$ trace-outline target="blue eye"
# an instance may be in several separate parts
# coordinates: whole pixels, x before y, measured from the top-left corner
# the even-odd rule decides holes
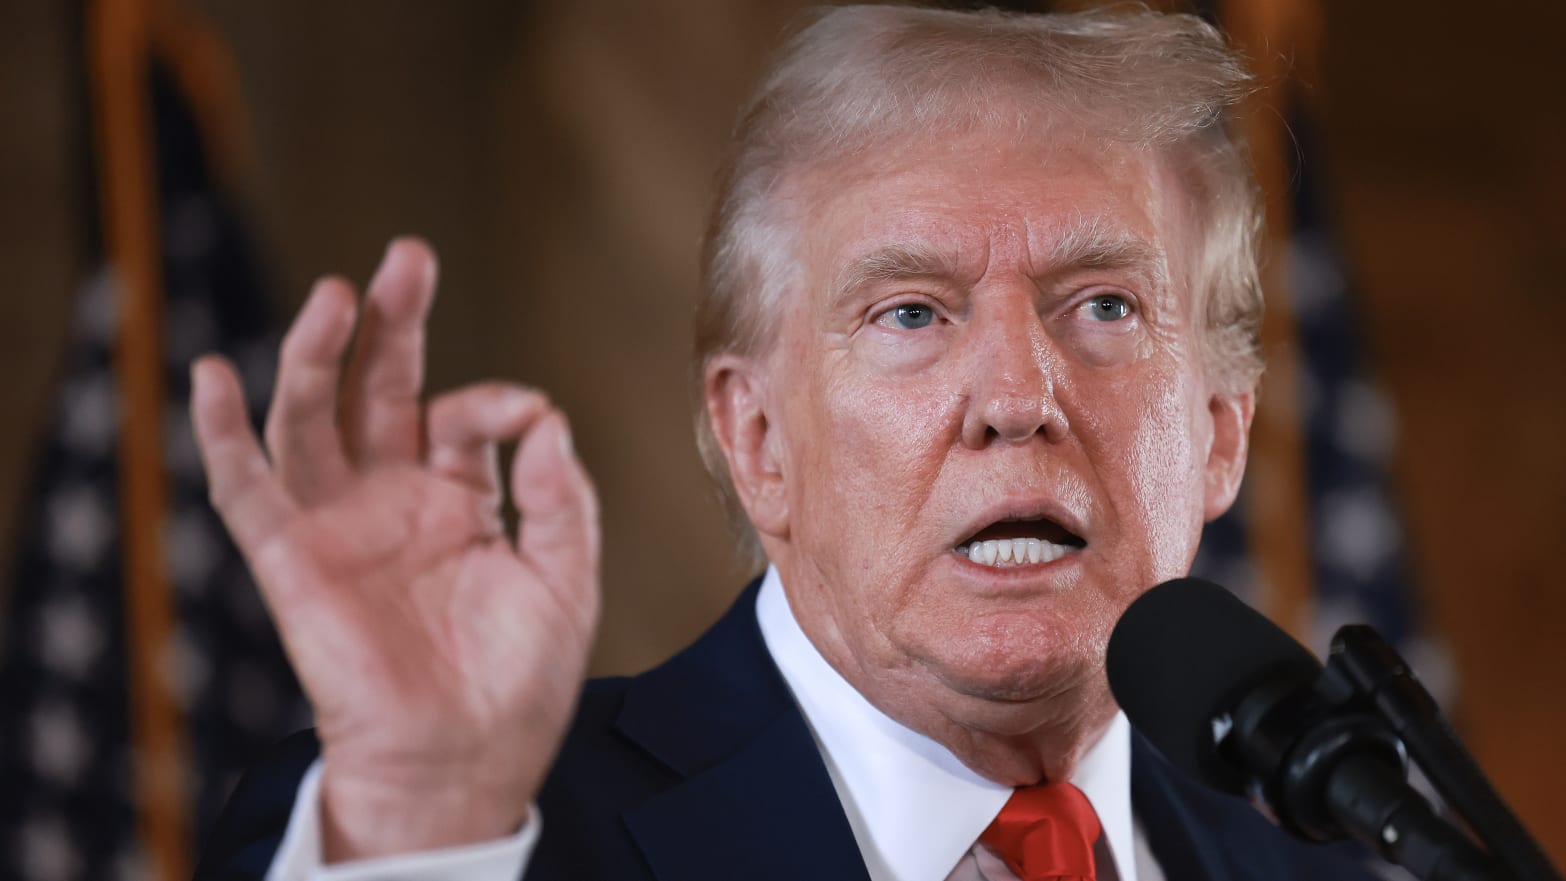
[[[1100,295],[1089,300],[1085,305],[1090,317],[1097,321],[1112,322],[1125,318],[1130,314],[1131,308],[1126,299],[1118,295]]]
[[[930,325],[936,316],[932,307],[920,304],[903,304],[891,310],[890,315],[898,327],[911,330],[924,328]]]

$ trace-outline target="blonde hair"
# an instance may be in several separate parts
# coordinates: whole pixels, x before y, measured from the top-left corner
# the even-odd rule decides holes
[[[1226,114],[1249,90],[1252,77],[1219,32],[1195,16],[1159,14],[1136,5],[1065,14],[1029,15],[991,10],[964,12],[892,6],[850,6],[826,9],[792,38],[741,114],[720,179],[703,249],[703,287],[694,322],[698,445],[737,530],[753,554],[759,549],[736,495],[699,392],[707,365],[719,354],[763,355],[769,342],[761,316],[773,312],[793,282],[797,230],[782,199],[786,179],[802,170],[854,158],[874,147],[972,131],[1035,133],[1061,120],[1075,132],[1165,153],[1180,174],[1201,224],[1192,281],[1203,315],[1201,346],[1206,368],[1228,390],[1251,390],[1263,369],[1258,337],[1263,304],[1256,257],[1262,214],[1244,143],[1226,124]]]

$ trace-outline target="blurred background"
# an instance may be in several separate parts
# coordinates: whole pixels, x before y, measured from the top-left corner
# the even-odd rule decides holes
[[[204,0],[9,0],[0,11],[0,363],[0,687],[0,879],[179,879],[237,773],[272,742],[309,721],[253,590],[207,507],[184,415],[188,359],[215,348],[235,357],[260,408],[277,335],[315,277],[333,271],[364,281],[391,236],[416,231],[439,249],[444,281],[430,327],[430,389],[495,375],[544,386],[566,410],[603,499],[605,613],[593,667],[598,674],[640,671],[690,641],[725,608],[752,573],[736,557],[693,446],[687,377],[697,247],[711,180],[736,108],[805,4],[775,0],[352,2]],[[1245,497],[1236,513],[1212,527],[1199,567],[1240,591],[1319,649],[1338,624],[1368,619],[1397,641],[1447,707],[1474,753],[1558,862],[1566,861],[1566,764],[1557,760],[1566,724],[1566,597],[1555,553],[1566,517],[1566,375],[1557,338],[1566,324],[1566,163],[1566,66],[1559,60],[1566,5],[1540,0],[1480,14],[1473,5],[1402,0],[1239,0],[1207,6],[1254,62],[1264,87],[1242,115],[1269,200],[1269,372]]]

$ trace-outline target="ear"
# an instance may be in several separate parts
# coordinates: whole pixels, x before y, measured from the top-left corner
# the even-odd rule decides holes
[[[1208,401],[1208,411],[1212,429],[1211,441],[1205,466],[1204,518],[1211,522],[1228,510],[1237,496],[1247,461],[1249,433],[1254,413],[1255,397],[1254,390],[1241,393],[1215,393]]]
[[[767,376],[762,364],[753,358],[725,353],[711,360],[704,370],[704,403],[716,440],[726,461],[732,485],[750,521],[761,534],[781,538],[787,538],[789,519],[781,457],[781,438],[769,407]]]

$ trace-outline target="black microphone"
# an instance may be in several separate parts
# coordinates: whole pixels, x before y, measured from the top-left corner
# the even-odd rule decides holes
[[[1326,676],[1316,658],[1281,629],[1226,590],[1210,582],[1189,578],[1162,583],[1133,602],[1117,623],[1108,645],[1107,672],[1112,692],[1133,725],[1179,769],[1222,790],[1261,796],[1283,829],[1312,842],[1353,837],[1425,879],[1498,879],[1490,859],[1472,841],[1440,817],[1406,780],[1406,755],[1402,743],[1372,708],[1363,707],[1338,677]]]

